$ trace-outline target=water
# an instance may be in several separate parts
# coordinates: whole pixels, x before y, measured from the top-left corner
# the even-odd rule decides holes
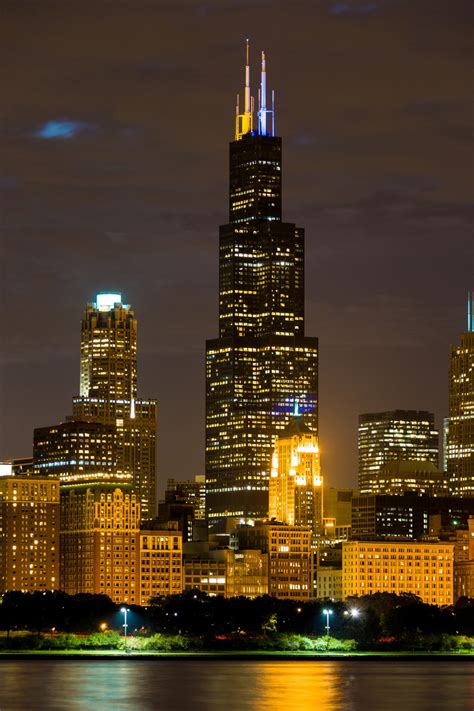
[[[245,711],[474,711],[474,667],[468,659],[448,662],[390,661],[229,661],[201,660],[183,661],[157,660],[0,660],[0,711],[51,711]]]

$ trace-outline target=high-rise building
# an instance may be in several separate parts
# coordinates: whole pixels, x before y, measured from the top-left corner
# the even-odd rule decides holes
[[[193,518],[200,521],[205,521],[206,517],[205,498],[205,479],[204,475],[196,475],[194,481],[190,480],[177,480],[173,478],[168,478],[165,493],[165,503],[181,503],[193,506]]]
[[[293,525],[309,526],[315,535],[322,535],[323,506],[322,483],[318,441],[317,437],[305,423],[295,407],[295,414],[276,440],[269,483],[269,518]]]
[[[54,478],[46,478],[19,476],[1,476],[0,481],[0,593],[15,591],[29,592],[59,589],[59,559],[60,541],[59,531],[60,503],[59,480]]]
[[[410,492],[402,495],[362,495],[352,498],[352,523],[351,536],[355,539],[366,539],[385,536],[407,538],[416,538],[430,534],[430,518],[435,516],[439,517],[439,528],[454,528],[467,525],[468,516],[474,515],[474,497],[435,496],[423,495]]]
[[[432,462],[436,467],[438,463],[438,433],[434,425],[434,414],[424,411],[396,410],[387,412],[362,414],[359,418],[358,448],[359,458],[359,487],[361,494],[374,493],[375,480],[380,470],[387,462],[399,460],[412,460]]]
[[[131,472],[119,472],[117,465],[116,446],[116,429],[114,425],[91,421],[85,422],[70,419],[57,425],[35,429],[33,450],[34,454],[34,469],[37,474],[57,477],[63,485],[106,482],[131,483]]]
[[[98,422],[115,427],[116,470],[119,477],[131,480],[133,487],[139,498],[143,518],[152,518],[156,513],[156,439],[157,401],[137,399],[137,324],[132,307],[122,302],[121,294],[97,294],[95,302],[87,305],[82,321],[81,336],[80,396],[73,399],[73,415],[76,420]]]
[[[396,461],[390,461],[383,465],[372,477],[371,486],[373,494],[389,494],[402,495],[410,491],[422,494],[428,494],[434,496],[448,495],[447,481],[443,473],[431,461],[407,461],[400,459]]]
[[[293,223],[282,222],[281,158],[282,142],[274,133],[274,112],[266,107],[266,69],[263,54],[257,127],[253,125],[253,100],[250,95],[248,45],[243,110],[237,107],[235,139],[230,145],[230,198],[229,223],[220,228],[219,264],[219,339],[207,341],[206,352],[206,491],[208,516],[210,525],[230,516],[263,517],[267,516],[270,463],[275,436],[286,427],[296,400],[309,426],[318,435],[318,340],[304,336],[304,231]]]
[[[101,484],[100,486],[88,486],[64,487],[61,493],[61,590],[72,595],[80,593],[105,594],[117,603],[140,604],[140,504],[137,496],[131,493],[131,487]]]
[[[441,606],[453,604],[453,544],[438,541],[434,542],[393,541],[349,541],[342,544],[343,552],[342,574],[343,600],[355,596],[371,595],[380,592],[386,592],[398,594],[409,593],[419,596],[425,603]]]
[[[449,414],[447,434],[447,450],[446,454],[448,482],[453,494],[474,496],[474,291],[468,296],[468,318],[467,331],[460,334],[460,345],[452,347],[451,352],[449,383]]]

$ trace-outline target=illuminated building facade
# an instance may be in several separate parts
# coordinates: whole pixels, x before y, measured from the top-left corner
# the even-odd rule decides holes
[[[140,591],[140,605],[148,605],[151,598],[180,594],[183,589],[182,548],[182,534],[176,528],[171,527],[161,530],[141,530],[139,537]]]
[[[375,481],[380,469],[388,462],[399,460],[429,461],[438,466],[438,433],[434,425],[434,414],[424,411],[413,411],[397,410],[387,412],[362,414],[359,418],[358,447],[359,459],[359,489],[362,494],[374,493]]]
[[[117,468],[116,445],[116,426],[99,423],[70,420],[53,426],[34,429],[34,469],[37,474],[58,477],[63,485],[73,484],[121,481],[130,483],[131,475],[127,472],[120,474]]]
[[[386,592],[398,594],[409,593],[419,596],[425,603],[442,606],[453,604],[453,544],[441,542],[394,542],[386,541],[351,541],[343,543],[342,574],[343,600],[355,596],[370,595],[379,592]]]
[[[468,519],[468,527],[463,530],[457,530],[454,551],[454,599],[455,603],[460,597],[474,598],[474,515]]]
[[[226,596],[226,561],[224,557],[216,558],[212,558],[209,556],[185,556],[183,565],[184,573],[184,590],[198,590],[212,596]]]
[[[266,68],[263,56],[257,128],[253,127],[253,101],[250,96],[248,49],[243,111],[237,108],[235,140],[230,144],[230,198],[229,223],[220,228],[219,264],[219,339],[207,341],[206,352],[206,492],[209,523],[214,524],[228,517],[263,517],[267,516],[270,467],[274,438],[287,425],[296,399],[313,432],[318,433],[318,339],[304,337],[304,231],[292,223],[282,222],[281,175],[281,138],[274,136],[274,112],[266,108]]]
[[[431,461],[412,461],[398,460],[388,462],[381,467],[372,478],[371,488],[373,494],[389,494],[402,495],[410,491],[422,494],[428,494],[434,496],[443,496],[449,493],[446,479],[443,473]]]
[[[206,554],[195,555],[185,554],[184,567],[184,586],[186,590],[199,590],[211,595],[221,595],[227,598],[243,596],[250,598],[254,598],[268,593],[268,553],[263,553],[259,550],[242,550],[218,549],[210,550]]]
[[[68,594],[88,593],[108,595],[115,603],[140,604],[140,504],[137,496],[125,487],[118,488],[114,485],[102,485],[94,487],[85,485],[63,488],[61,492],[61,589]]]
[[[206,504],[205,475],[196,475],[194,481],[184,480],[177,480],[173,478],[168,478],[165,493],[165,502],[175,503],[180,502],[193,506],[193,515],[196,520],[201,521],[206,521]]]
[[[119,478],[130,479],[139,498],[143,517],[153,517],[156,513],[156,441],[157,401],[137,399],[137,323],[132,308],[122,302],[121,294],[98,294],[94,303],[88,304],[82,320],[81,337],[80,396],[73,399],[73,414],[75,419],[87,421],[91,420],[115,427],[116,471]]]
[[[412,492],[404,495],[369,495],[354,497],[352,501],[352,523],[351,536],[355,539],[367,539],[383,536],[406,538],[416,538],[430,534],[430,517],[438,516],[441,528],[454,528],[460,525],[467,525],[467,521],[470,515],[474,515],[474,498],[464,497],[418,495]]]
[[[474,496],[474,291],[468,297],[468,330],[460,335],[460,345],[452,347],[451,352],[449,383],[449,417],[447,427],[447,444],[446,455],[448,480],[450,489],[453,494],[465,496]]]
[[[332,601],[338,601],[342,600],[342,568],[334,566],[323,566],[318,566],[316,573],[316,594],[318,599],[329,599]]]
[[[59,538],[60,508],[59,479],[15,476],[1,476],[0,481],[0,593],[11,591],[31,592],[59,589],[59,560],[60,542]]]
[[[269,483],[269,510],[268,517],[291,525],[309,526],[315,535],[320,536],[322,532],[323,506],[323,492],[318,442],[317,437],[303,421],[301,415],[295,414],[276,440]]]

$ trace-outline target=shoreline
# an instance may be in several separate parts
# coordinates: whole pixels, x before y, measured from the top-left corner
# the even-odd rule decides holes
[[[463,652],[384,652],[375,651],[342,653],[338,652],[317,653],[301,651],[297,652],[235,651],[207,652],[203,651],[195,652],[145,652],[137,651],[125,652],[121,650],[74,650],[70,652],[64,650],[38,651],[34,650],[0,651],[0,659],[30,659],[49,660],[53,659],[80,660],[134,660],[191,661],[207,660],[212,661],[248,661],[252,660],[273,661],[363,661],[371,660],[390,661],[456,661],[461,659],[474,661],[474,653],[469,651]]]

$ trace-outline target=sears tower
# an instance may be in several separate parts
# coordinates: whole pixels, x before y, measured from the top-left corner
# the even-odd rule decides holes
[[[219,338],[206,343],[206,487],[209,524],[218,524],[228,517],[266,517],[268,513],[268,485],[275,438],[288,423],[296,404],[307,425],[317,434],[318,420],[318,338],[304,337],[304,231],[293,223],[282,222],[282,140],[275,135],[274,93],[267,109],[265,57],[263,53],[257,115],[254,128],[254,103],[250,87],[249,48],[247,44],[243,108],[237,98],[235,138],[230,144],[230,198],[229,223],[220,227],[219,254]]]

